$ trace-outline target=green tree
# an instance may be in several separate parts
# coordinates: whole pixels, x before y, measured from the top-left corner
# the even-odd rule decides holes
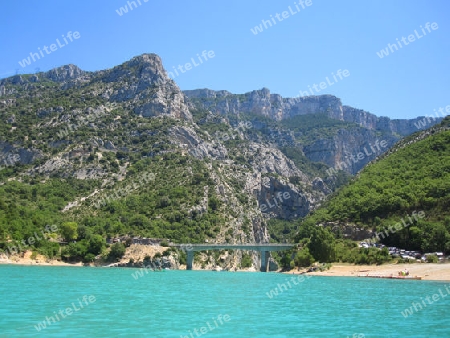
[[[218,208],[220,204],[220,200],[216,197],[214,196],[210,198],[208,202],[208,205],[213,211],[218,209]]]
[[[85,257],[88,252],[88,244],[86,240],[82,240],[76,243],[70,243],[66,246],[62,248],[61,253],[61,255],[64,259],[69,260],[79,260]]]
[[[100,254],[105,246],[106,246],[106,242],[104,238],[100,235],[96,235],[98,234],[91,236],[89,240],[88,251],[93,254],[96,255]]]
[[[309,250],[313,256],[317,261],[324,262],[333,262],[335,259],[335,239],[332,233],[322,227],[316,227],[316,228],[311,237],[310,242],[308,246]]]
[[[250,255],[245,253],[243,253],[241,261],[241,267],[244,268],[248,268],[252,266],[252,259]]]
[[[315,261],[314,258],[310,252],[308,248],[309,247],[304,247],[296,254],[295,259],[295,264],[300,267],[309,267]]]
[[[122,243],[116,243],[111,246],[111,250],[108,256],[108,260],[109,259],[112,261],[117,261],[121,259],[125,253],[126,252],[126,248],[124,244]]]
[[[74,240],[78,238],[78,226],[76,222],[63,222],[60,228],[61,232],[61,236],[68,242]]]

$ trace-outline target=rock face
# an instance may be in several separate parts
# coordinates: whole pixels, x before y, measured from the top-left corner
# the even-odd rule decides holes
[[[12,166],[19,163],[25,165],[30,164],[34,161],[42,157],[42,151],[35,149],[29,149],[21,147],[16,146],[0,140],[0,167],[8,166]]]
[[[134,58],[127,62],[108,70],[93,72],[86,72],[74,65],[67,65],[56,68],[49,71],[28,77],[18,75],[5,79],[0,80],[0,96],[16,94],[17,90],[13,88],[6,90],[6,84],[23,85],[25,90],[29,84],[39,83],[39,79],[47,79],[60,84],[62,90],[83,85],[98,84],[100,88],[98,94],[112,102],[126,103],[137,114],[146,117],[168,116],[179,119],[192,120],[192,116],[185,101],[185,97],[175,82],[168,77],[167,73],[163,67],[161,59],[155,54],[144,54]]]
[[[188,90],[184,91],[185,95],[197,104],[201,104],[204,109],[208,109],[214,113],[223,115],[228,114],[238,114],[242,112],[249,112],[269,117],[275,120],[282,120],[290,118],[294,116],[318,113],[327,113],[329,117],[338,120],[354,123],[370,130],[383,131],[397,134],[401,136],[405,136],[424,128],[418,128],[413,124],[422,118],[421,117],[410,120],[392,120],[387,117],[378,117],[366,111],[342,105],[341,100],[335,96],[329,95],[310,96],[294,98],[284,98],[277,94],[271,94],[268,88],[262,89],[243,94],[232,94],[227,91],[213,91],[208,89]],[[443,119],[436,119],[433,124],[440,122]]]
[[[278,149],[264,146],[256,143],[251,143],[249,146],[246,154],[253,159],[250,163],[254,171],[261,174],[273,173],[285,177],[299,177],[303,180],[307,180],[306,175],[299,170],[295,165],[294,162],[289,159]]]
[[[207,89],[189,90],[184,92],[190,101],[190,106],[206,110],[223,118],[233,116],[239,117],[242,113],[249,113],[266,117],[276,121],[284,121],[296,116],[322,113],[330,119],[350,123],[340,127],[337,131],[323,135],[318,135],[301,142],[302,134],[289,130],[271,129],[267,132],[267,124],[256,119],[252,121],[254,129],[265,133],[265,137],[261,139],[253,138],[254,142],[267,142],[274,147],[296,147],[311,161],[325,164],[335,169],[341,169],[351,174],[355,174],[359,171],[368,163],[386,151],[401,138],[422,129],[427,128],[436,123],[440,122],[441,118],[436,118],[426,123],[419,123],[423,118],[419,118],[408,120],[392,120],[386,117],[378,117],[368,112],[347,106],[343,106],[340,99],[331,95],[310,96],[295,98],[283,98],[277,94],[271,94],[267,87],[237,96],[227,91],[214,91]],[[259,171],[264,173],[264,166],[277,161],[277,158],[271,158],[259,164]],[[378,147],[382,141],[385,147]],[[359,158],[354,160],[360,154]]]
[[[100,72],[99,79],[103,82],[110,84],[121,83],[120,88],[116,89],[111,85],[106,92],[110,101],[115,102],[120,102],[129,101],[136,114],[146,117],[153,117],[163,115],[167,115],[175,118],[191,120],[192,117],[185,102],[185,97],[174,81],[169,78],[163,66],[160,58],[155,54],[145,54],[136,57],[125,63],[110,70]]]
[[[373,231],[369,229],[365,229],[360,227],[355,224],[340,222],[327,222],[323,224],[319,224],[320,226],[329,227],[334,233],[342,236],[347,239],[350,239],[356,241],[360,241],[374,236]]]
[[[296,167],[294,163],[289,159],[280,151],[274,148],[264,147],[258,144],[251,144],[248,149],[249,151],[248,156],[253,158],[252,165],[253,174],[247,176],[245,188],[247,192],[253,195],[257,200],[259,208],[263,214],[271,218],[276,217],[284,219],[294,219],[306,216],[318,202],[330,191],[326,184],[319,178],[315,178],[323,184],[316,183]],[[289,178],[294,178],[298,181],[302,182],[302,186],[295,185],[289,182]]]
[[[89,73],[82,70],[74,65],[71,64],[55,68],[43,74],[43,77],[55,82],[67,82],[67,81],[79,79],[85,76],[89,80]],[[32,82],[36,82],[39,76],[34,76],[37,78],[31,78]]]
[[[284,180],[272,177],[265,177],[261,179],[261,189],[256,191],[256,196],[258,200],[259,206],[262,212],[267,214],[271,217],[276,217],[284,219],[292,220],[297,218],[304,217],[311,211],[311,203],[310,196],[308,196],[298,188]]]
[[[381,155],[397,142],[399,138],[387,133],[381,137],[372,131],[365,129],[353,130],[355,129],[340,129],[337,134],[330,138],[317,140],[308,145],[304,146],[303,150],[305,154],[311,161],[324,163],[331,167],[344,170],[352,174],[355,174],[376,157]],[[385,148],[379,144],[384,141],[386,145]],[[362,155],[358,158],[358,154]]]
[[[372,114],[362,110],[347,106],[343,106],[343,115],[338,115],[333,113],[330,117],[343,120],[344,121],[356,123],[370,130],[383,131],[402,136],[406,136],[423,129],[429,128],[429,127],[442,121],[442,118],[438,118],[430,124],[421,126],[417,123],[425,117],[418,117],[414,119],[391,119],[387,117],[378,117]]]
[[[195,131],[191,128],[182,126],[176,126],[171,130],[171,134],[174,140],[183,148],[193,156],[200,159],[207,157],[215,159],[223,160],[228,157],[227,149],[222,145],[218,144],[214,144],[207,142],[198,136]]]
[[[151,259],[140,262],[116,263],[109,267],[127,267],[142,268],[152,270],[168,269],[173,270],[178,270],[179,266],[178,257],[168,256],[169,257],[164,257]]]

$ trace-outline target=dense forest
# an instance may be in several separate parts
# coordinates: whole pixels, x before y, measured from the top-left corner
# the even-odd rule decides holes
[[[316,210],[293,229],[300,228],[296,236],[297,240],[310,243],[318,231],[324,237],[322,243],[329,241],[329,247],[335,247],[325,255],[325,261],[343,260],[348,261],[355,261],[355,259],[339,257],[339,252],[342,247],[356,247],[348,241],[343,240],[341,234],[331,234],[330,228],[316,226],[335,222],[348,223],[363,228],[374,230],[374,240],[388,246],[394,246],[408,250],[415,250],[423,252],[450,252],[450,119],[448,116],[441,124],[426,131],[414,134],[399,142],[393,149],[365,168],[347,185],[343,187],[331,196],[322,207]],[[403,220],[407,226],[397,226]],[[356,250],[368,252],[370,248]],[[419,212],[424,217],[415,217]],[[380,232],[385,235],[376,237]],[[320,259],[316,254],[313,258]],[[376,248],[372,251],[376,255]]]

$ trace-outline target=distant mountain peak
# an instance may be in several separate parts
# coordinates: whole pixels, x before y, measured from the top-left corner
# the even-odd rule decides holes
[[[63,82],[79,78],[87,73],[79,68],[78,66],[71,64],[67,64],[69,65],[65,65],[49,70],[48,72],[44,73],[44,77],[56,82]]]

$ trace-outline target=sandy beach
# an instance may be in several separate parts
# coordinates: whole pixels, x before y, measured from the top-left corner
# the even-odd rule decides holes
[[[32,254],[32,251],[27,251],[20,255],[15,255],[7,257],[8,256],[0,256],[0,264],[30,265],[51,266],[83,266],[82,262],[70,264],[72,263],[61,262],[63,261],[49,259],[41,255],[37,255],[35,258],[31,258]]]
[[[352,277],[378,275],[388,276],[391,275],[397,276],[399,271],[405,270],[409,270],[409,276],[421,276],[423,280],[450,281],[450,263],[439,263],[435,264],[431,263],[396,264],[386,264],[377,266],[375,265],[355,265],[339,263],[334,263],[329,270],[318,272],[311,272],[306,274],[321,276],[333,276]],[[285,273],[290,274],[298,274],[304,272],[305,270],[298,271],[296,269]]]

